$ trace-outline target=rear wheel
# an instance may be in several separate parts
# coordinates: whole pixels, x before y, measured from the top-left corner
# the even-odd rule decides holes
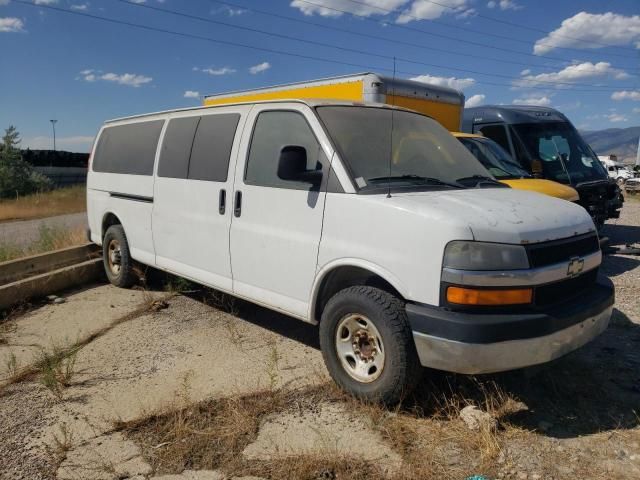
[[[324,360],[333,379],[344,390],[362,400],[380,402],[388,404],[397,403],[401,398],[412,390],[420,377],[421,369],[403,303],[399,299],[384,291],[373,287],[355,286],[340,291],[329,300],[323,312],[320,327],[320,342]]]
[[[120,225],[113,225],[106,230],[103,242],[103,261],[106,274],[109,280],[113,285],[124,288],[132,286],[136,281],[136,277],[133,271],[133,261],[130,255],[128,243],[123,227]]]

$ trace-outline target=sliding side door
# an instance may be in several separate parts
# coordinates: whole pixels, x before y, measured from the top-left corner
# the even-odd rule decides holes
[[[240,135],[235,134],[241,131],[249,107],[234,108],[218,108],[200,112],[195,116],[191,111],[170,118],[163,140],[154,188],[153,232],[157,266],[208,285],[228,291],[232,291],[232,281],[229,248],[229,233],[232,211],[230,203],[237,152]]]

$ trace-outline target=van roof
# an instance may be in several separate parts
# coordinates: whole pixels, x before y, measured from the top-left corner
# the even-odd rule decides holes
[[[181,112],[198,111],[211,109],[226,108],[241,105],[267,104],[288,103],[299,103],[307,105],[310,107],[325,106],[365,106],[385,108],[392,108],[398,110],[412,111],[410,109],[389,105],[391,104],[368,102],[355,102],[327,99],[285,99],[232,103],[219,105],[201,106],[167,110],[110,119],[104,122],[106,124],[160,115],[164,115]]]
[[[562,121],[567,122],[568,120],[561,112],[549,107],[521,105],[488,105],[477,107],[465,108],[463,120],[464,129],[468,130],[467,125],[471,123],[507,123],[511,124],[526,123],[538,123],[556,121]]]

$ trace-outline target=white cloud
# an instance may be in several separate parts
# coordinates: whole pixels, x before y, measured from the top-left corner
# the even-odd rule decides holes
[[[585,62],[571,65],[557,72],[553,72],[534,75],[528,69],[521,72],[523,78],[514,81],[514,86],[521,87],[527,87],[540,85],[561,88],[568,88],[570,85],[550,85],[550,83],[574,83],[582,80],[601,77],[608,78],[612,78],[618,80],[630,77],[625,71],[614,68],[607,62],[599,62],[597,63]]]
[[[633,108],[632,111],[634,114],[640,114],[640,108],[638,107],[635,108]]]
[[[132,3],[141,4],[146,3],[146,0],[128,0]]]
[[[471,78],[442,77],[438,76],[434,76],[426,74],[411,78],[412,80],[424,83],[431,84],[453,88],[459,90],[463,90],[475,84],[475,79]]]
[[[502,10],[519,10],[523,8],[523,7],[512,0],[492,0],[487,3],[487,7],[492,9],[497,7]]]
[[[465,103],[465,107],[475,107],[481,105],[485,100],[486,96],[483,94],[476,94],[466,99]]]
[[[50,5],[58,3],[58,0],[34,0],[33,4],[34,3],[36,5]]]
[[[438,18],[446,14],[456,14],[460,15],[469,9],[469,0],[439,0],[437,3],[430,0],[414,0],[410,7],[402,12],[395,22],[403,24],[418,20],[429,20]]]
[[[625,115],[617,113],[613,113],[608,115],[604,115],[604,117],[608,119],[611,123],[615,123],[624,122],[628,121],[628,119]]]
[[[253,66],[249,68],[249,72],[253,75],[263,72],[271,68],[271,66],[269,62],[263,62],[261,63]]]
[[[20,19],[12,17],[7,17],[1,18],[0,16],[0,32],[6,32],[4,33],[13,32],[20,32],[24,31],[24,22]]]
[[[301,0],[293,0],[290,4],[290,6],[299,10],[305,15],[311,16],[315,14],[327,17],[339,17],[345,12],[366,16],[377,15],[384,15],[388,14],[390,10],[394,10],[408,2],[408,0],[362,0],[362,2],[354,2],[347,0],[314,0],[312,5]]]
[[[611,99],[618,101],[625,100],[640,101],[640,90],[634,91],[628,91],[616,91],[611,95]]]
[[[87,11],[89,6],[88,2],[83,4],[72,4],[70,7],[70,9],[78,11]]]
[[[200,97],[200,93],[198,91],[186,90],[184,93],[184,98],[198,98]]]
[[[0,6],[8,5],[9,1],[10,0],[0,0]]]
[[[227,5],[223,5],[219,8],[215,9],[211,11],[212,14],[223,13],[231,17],[242,15],[249,12],[248,11],[248,10],[240,8],[233,8]]]
[[[545,95],[540,96],[529,96],[522,98],[514,99],[512,103],[516,105],[543,106],[549,106],[552,102],[550,97]]]
[[[193,67],[193,71],[199,71],[214,76],[221,76],[235,73],[237,71],[230,67],[225,66],[220,68],[203,68]]]
[[[80,72],[81,79],[88,82],[94,82],[99,80],[106,81],[137,88],[145,84],[150,83],[153,79],[150,77],[142,75],[126,73],[122,74],[110,73],[103,73],[99,71],[87,69]]]
[[[608,12],[603,14],[591,14],[583,11],[563,21],[560,27],[536,42],[534,46],[534,53],[541,55],[559,47],[581,48],[585,49],[592,48],[603,48],[602,44],[611,45],[624,45],[633,44],[640,49],[640,15],[628,16]]]
[[[56,149],[63,150],[78,152],[89,152],[94,140],[94,136],[82,136],[78,136],[60,137],[56,137]],[[48,149],[52,148],[52,136],[37,136],[34,137],[23,139],[21,145],[22,148],[29,148],[33,150]]]

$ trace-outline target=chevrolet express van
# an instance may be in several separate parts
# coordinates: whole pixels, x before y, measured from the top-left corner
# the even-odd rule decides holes
[[[420,366],[471,374],[508,370],[550,361],[583,345],[607,328],[614,299],[612,283],[597,276],[602,255],[593,221],[583,208],[566,201],[506,187],[493,179],[482,165],[436,121],[419,113],[380,104],[289,100],[198,108],[143,115],[106,122],[100,130],[90,160],[87,196],[91,240],[102,246],[106,273],[112,284],[125,288],[135,282],[133,262],[150,265],[319,326],[320,345],[329,373],[342,388],[359,398],[394,403],[420,379]]]

